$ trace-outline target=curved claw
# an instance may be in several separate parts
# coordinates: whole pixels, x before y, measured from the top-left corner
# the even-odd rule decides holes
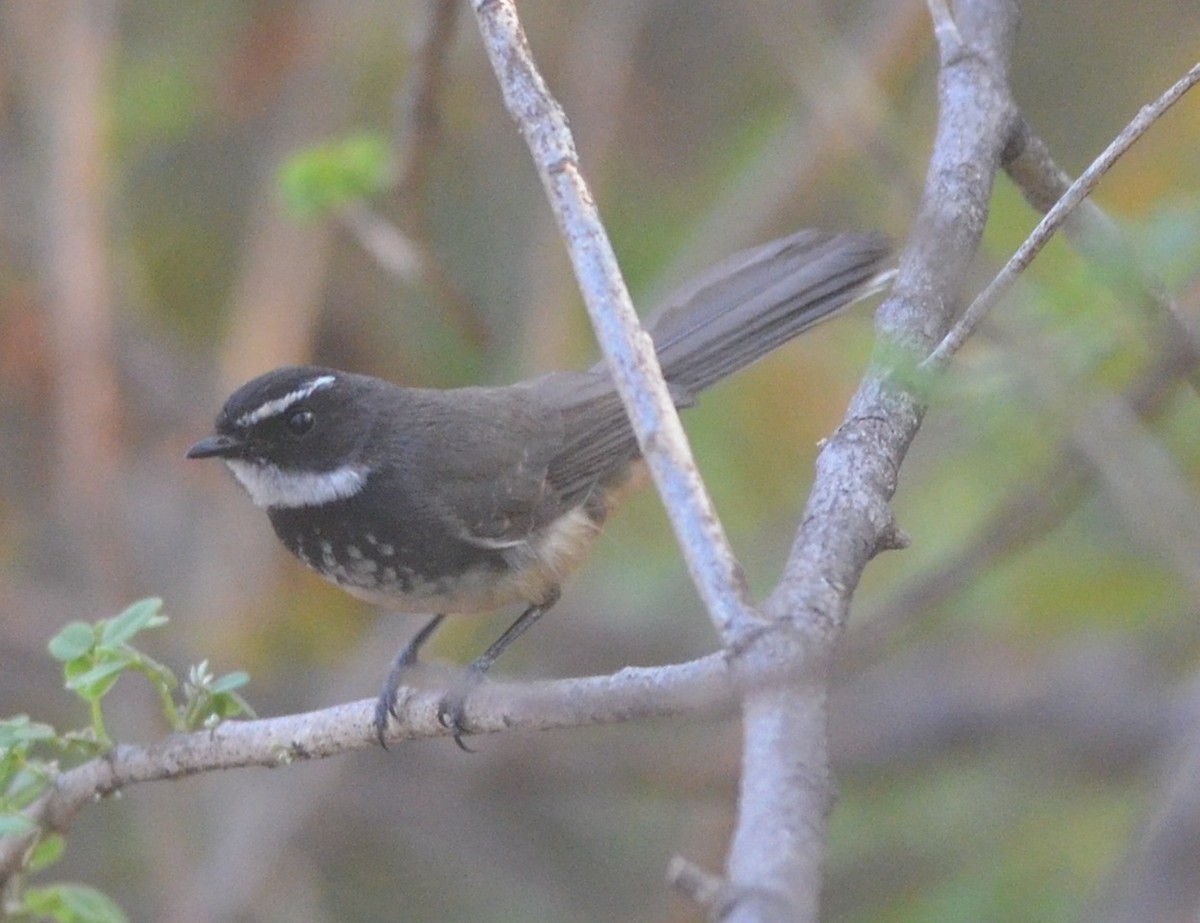
[[[448,694],[439,702],[438,718],[443,727],[451,731],[456,745],[465,752],[475,752],[462,741],[463,734],[472,733],[465,725],[465,701],[467,696],[482,680],[501,653],[549,610],[558,598],[558,588],[554,587],[545,600],[529,606],[483,654],[470,664],[467,670],[467,682],[462,690]]]
[[[442,726],[451,731],[456,745],[465,752],[474,753],[475,751],[464,743],[462,737],[473,732],[467,727],[465,709],[466,701],[471,692],[481,684],[489,665],[480,658],[467,668],[463,684],[443,697],[439,702],[437,716]]]
[[[439,702],[437,714],[438,719],[442,726],[451,731],[455,743],[463,752],[472,753],[476,752],[463,742],[462,736],[471,732],[465,725],[465,694],[449,694]]]
[[[395,716],[394,699],[392,695],[392,690],[385,689],[377,700],[374,713],[373,724],[375,735],[381,747],[386,750],[388,749],[385,736],[390,716]]]
[[[398,692],[405,672],[416,659],[408,656],[407,648],[393,665],[376,702],[373,721],[375,735],[383,749],[388,750],[385,737],[390,717],[399,718],[396,705]]]

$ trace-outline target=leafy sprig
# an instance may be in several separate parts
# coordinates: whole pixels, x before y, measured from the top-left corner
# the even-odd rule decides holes
[[[62,835],[42,830],[25,812],[60,773],[60,759],[78,763],[113,747],[105,722],[101,703],[123,674],[136,673],[146,677],[158,694],[164,716],[172,729],[179,732],[211,727],[227,718],[255,714],[238,690],[249,681],[244,671],[215,676],[205,661],[191,667],[182,686],[171,670],[131,644],[141,632],[167,624],[160,598],[147,598],[134,603],[114,618],[67,624],[48,644],[50,655],[63,664],[65,687],[88,705],[90,720],[85,728],[60,733],[52,726],[20,715],[0,720],[0,837],[28,837],[20,874],[14,875],[0,898],[0,918],[51,920],[61,923],[127,923],[127,918],[111,899],[87,885],[59,882],[40,887],[24,887],[24,878],[57,862],[66,847]]]

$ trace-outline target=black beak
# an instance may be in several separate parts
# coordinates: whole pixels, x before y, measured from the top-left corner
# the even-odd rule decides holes
[[[216,457],[223,458],[235,457],[240,454],[244,446],[242,441],[232,436],[217,434],[202,440],[191,447],[186,454],[187,458],[192,459]]]

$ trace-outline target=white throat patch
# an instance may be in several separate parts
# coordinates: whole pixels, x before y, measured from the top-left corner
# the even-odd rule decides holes
[[[327,472],[311,472],[285,471],[270,463],[255,463],[240,459],[226,459],[225,464],[250,496],[254,504],[261,508],[296,508],[320,505],[354,496],[363,488],[367,475],[366,469],[358,466],[346,465]]]
[[[248,428],[261,421],[270,417],[284,412],[292,405],[307,398],[316,391],[331,385],[336,381],[334,375],[322,375],[306,382],[295,390],[281,397],[267,401],[253,410],[244,414],[234,422],[237,427],[243,429]]]

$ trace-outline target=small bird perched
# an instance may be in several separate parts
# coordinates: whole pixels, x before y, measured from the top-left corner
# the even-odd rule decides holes
[[[307,566],[355,596],[395,611],[435,614],[396,658],[376,706],[374,727],[381,745],[404,673],[446,614],[483,613],[517,601],[526,607],[518,619],[469,667],[469,676],[480,679],[506,647],[558,601],[561,585],[626,492],[643,480],[645,465],[613,381],[602,363],[585,372],[559,372],[509,386],[444,390],[403,388],[373,377],[313,366],[279,368],[254,379],[231,394],[216,419],[215,433],[189,449],[188,458],[219,457],[267,516],[282,543]],[[691,407],[700,391],[752,363],[845,306],[878,290],[889,245],[879,234],[831,234],[808,229],[735,255],[684,288],[646,322],[676,406]],[[463,696],[444,699],[438,715],[463,747]]]

